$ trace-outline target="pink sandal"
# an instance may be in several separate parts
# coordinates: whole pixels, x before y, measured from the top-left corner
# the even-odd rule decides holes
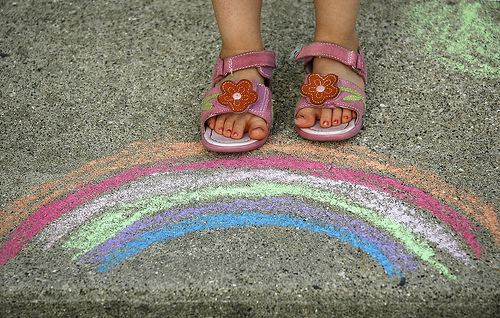
[[[303,138],[311,140],[324,141],[344,140],[350,138],[358,133],[362,125],[362,117],[365,106],[366,94],[361,88],[353,83],[339,78],[334,74],[323,75],[312,72],[312,61],[314,57],[326,57],[340,62],[352,68],[354,72],[361,76],[366,84],[367,73],[365,61],[360,47],[357,52],[351,51],[334,44],[325,42],[315,42],[293,52],[293,61],[305,59],[304,66],[307,76],[301,90],[302,97],[297,105],[294,117],[301,109],[309,107],[334,108],[340,107],[353,110],[357,113],[357,118],[353,119],[348,123],[326,128],[321,127],[318,120],[314,126],[307,128],[302,128],[295,126],[296,130]]]
[[[266,142],[267,138],[260,140],[255,140],[250,138],[246,132],[241,139],[234,139],[221,135],[210,129],[206,123],[207,119],[222,114],[232,112],[241,113],[245,111],[263,118],[271,129],[273,115],[272,110],[271,93],[269,88],[272,75],[271,69],[276,67],[276,54],[271,51],[253,51],[222,59],[219,57],[214,68],[212,82],[212,89],[207,92],[203,101],[201,119],[202,142],[207,149],[218,152],[243,152],[253,150],[258,148]],[[252,80],[228,81],[219,86],[215,86],[216,83],[232,72],[253,67],[257,67],[260,74],[264,77],[266,85],[260,84]]]

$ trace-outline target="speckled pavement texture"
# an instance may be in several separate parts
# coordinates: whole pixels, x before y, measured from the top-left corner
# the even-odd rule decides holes
[[[264,1],[262,28],[266,48],[279,52],[279,67],[275,70],[272,87],[275,118],[269,140],[261,149],[245,154],[221,155],[204,150],[200,140],[199,120],[202,97],[210,85],[211,69],[221,45],[210,1],[124,1],[0,0],[0,231],[0,317],[126,317],[245,316],[400,317],[496,317],[500,316],[499,133],[500,108],[499,39],[500,2],[494,1],[362,1],[357,28],[368,65],[367,107],[361,132],[349,141],[330,143],[308,142],[297,135],[293,126],[293,113],[303,79],[301,65],[287,58],[297,45],[311,42],[314,26],[313,1],[284,0]]]

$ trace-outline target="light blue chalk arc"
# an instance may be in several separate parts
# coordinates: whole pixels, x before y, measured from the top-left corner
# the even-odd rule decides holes
[[[380,264],[391,278],[395,275],[404,276],[392,262],[383,254],[381,250],[366,240],[348,231],[317,221],[306,221],[302,218],[298,218],[283,214],[265,214],[254,212],[244,212],[240,213],[230,213],[210,215],[201,215],[195,216],[165,227],[146,232],[139,236],[134,240],[114,250],[102,260],[98,272],[105,272],[109,270],[120,261],[132,256],[156,242],[164,242],[192,232],[213,229],[241,228],[253,226],[275,226],[297,228],[304,229],[313,232],[323,234],[340,239],[364,251]]]

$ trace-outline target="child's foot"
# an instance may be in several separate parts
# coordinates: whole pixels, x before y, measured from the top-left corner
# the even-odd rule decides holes
[[[207,122],[208,127],[217,133],[234,139],[241,139],[246,131],[251,139],[258,140],[263,140],[268,134],[268,126],[265,120],[259,117],[249,113],[226,113],[215,117],[209,118]],[[227,80],[236,81],[244,79],[255,80],[257,83],[264,84],[264,79],[260,74],[256,68],[238,70],[230,74],[216,84],[218,86]]]
[[[308,128],[313,126],[319,119],[321,127],[326,128],[333,126],[337,126],[343,123],[348,123],[351,119],[356,118],[356,112],[347,109],[341,108],[327,109],[329,108],[309,108],[304,108],[297,113],[295,120],[297,126],[301,128]],[[365,86],[362,77],[357,74],[349,67],[337,61],[327,58],[315,57],[313,61],[313,73],[317,73],[325,75],[332,73],[338,75],[339,78],[349,81],[357,85],[364,90]]]

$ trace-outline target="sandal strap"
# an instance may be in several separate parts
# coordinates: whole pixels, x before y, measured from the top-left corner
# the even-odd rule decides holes
[[[222,59],[219,56],[213,70],[212,84],[214,87],[216,83],[229,74],[239,70],[257,67],[260,73],[265,79],[270,80],[272,76],[271,68],[275,68],[277,66],[276,53],[272,51],[260,50],[262,51],[254,51],[240,54]]]
[[[294,57],[294,61],[305,59],[304,64],[304,69],[308,74],[312,72],[312,59],[315,57],[326,57],[340,62],[352,68],[354,72],[361,76],[366,84],[367,78],[367,74],[366,63],[360,46],[358,48],[358,52],[351,51],[333,43],[323,42],[314,42],[306,46],[303,46],[300,50],[296,49],[293,53]]]

